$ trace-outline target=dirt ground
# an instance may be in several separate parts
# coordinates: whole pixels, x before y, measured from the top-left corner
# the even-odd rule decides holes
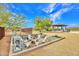
[[[56,42],[55,42],[46,46],[40,48],[36,50],[31,51],[31,52],[19,54],[19,55],[26,56],[79,56],[79,34],[67,33],[46,33],[49,35],[57,35],[65,37],[66,38],[60,41]]]
[[[79,34],[71,33],[46,33],[44,34],[53,35],[57,35],[65,37],[66,38],[62,40],[48,45],[40,48],[26,53],[26,52],[19,55],[24,56],[79,56]],[[0,39],[0,55],[3,56],[5,55],[8,56],[10,43],[10,35],[6,35],[1,41]]]
[[[6,32],[5,35],[5,37],[2,37],[4,38],[0,40],[0,56],[8,56],[9,54],[10,41],[10,35],[11,37],[10,32]]]

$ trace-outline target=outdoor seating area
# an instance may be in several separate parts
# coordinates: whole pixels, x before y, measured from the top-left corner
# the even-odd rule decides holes
[[[67,26],[69,25],[61,24],[54,24],[53,26],[52,24],[53,32],[60,32],[58,31],[63,32],[69,32],[69,30],[67,30]]]

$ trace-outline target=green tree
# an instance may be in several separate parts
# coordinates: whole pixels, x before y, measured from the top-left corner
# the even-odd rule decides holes
[[[7,20],[8,22],[8,20],[12,15],[9,11],[8,13],[6,6],[2,4],[0,4],[0,26],[2,26],[3,27],[6,22]]]
[[[42,23],[41,25],[42,21],[42,18],[40,17],[36,17],[35,22],[34,20],[35,25],[35,29],[38,30],[42,30]]]
[[[44,29],[48,30],[46,31],[52,30],[51,25],[52,27],[53,21],[48,18],[45,18],[43,21],[44,25]]]
[[[38,17],[36,18],[34,24],[35,22],[35,29],[39,30],[41,32],[43,30],[48,30],[46,31],[51,30],[53,29],[51,27],[53,22],[48,18],[43,19],[40,17]]]
[[[7,29],[11,29],[14,34],[15,31],[15,34],[17,30],[20,29],[25,25],[26,21],[24,16],[20,15],[15,15],[9,19],[5,24],[5,26]]]

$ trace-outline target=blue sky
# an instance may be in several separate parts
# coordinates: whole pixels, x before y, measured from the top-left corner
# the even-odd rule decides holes
[[[11,3],[6,5],[8,6],[10,11],[18,14],[22,14],[26,16],[27,18],[25,19],[29,21],[27,22],[29,23],[25,24],[25,27],[34,27],[34,21],[35,17],[39,16],[43,18],[48,17],[52,20],[53,20],[53,23],[56,24],[66,24],[72,26],[79,26],[79,4],[77,3]]]

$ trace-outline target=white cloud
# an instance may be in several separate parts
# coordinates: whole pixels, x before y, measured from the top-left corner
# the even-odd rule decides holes
[[[49,4],[49,6],[45,8],[42,9],[44,12],[49,13],[53,11],[56,4],[57,3],[53,3]]]
[[[50,14],[50,19],[54,21],[60,18],[61,15],[66,12],[72,9],[72,7],[70,8],[65,8],[61,9],[55,13],[54,14]]]
[[[48,5],[48,7],[42,9],[43,11],[47,13],[51,13],[55,8],[55,7],[59,5],[60,4],[57,5],[56,3],[52,3]],[[70,4],[68,3],[62,3],[62,6],[65,7],[71,6],[71,2]]]
[[[62,10],[59,11],[54,14],[50,14],[50,19],[54,21],[58,18],[59,18],[59,16],[62,12]]]
[[[62,3],[61,6],[62,4],[62,8],[56,12],[51,14],[50,14],[53,10],[54,12],[54,9],[57,8],[55,7],[59,5],[59,4],[53,3],[51,4],[49,4],[49,6],[45,8],[41,9],[48,14],[49,14],[49,15],[50,19],[54,21],[58,19],[60,19],[61,15],[64,13],[69,11],[73,9],[74,5],[73,7],[71,3]]]

